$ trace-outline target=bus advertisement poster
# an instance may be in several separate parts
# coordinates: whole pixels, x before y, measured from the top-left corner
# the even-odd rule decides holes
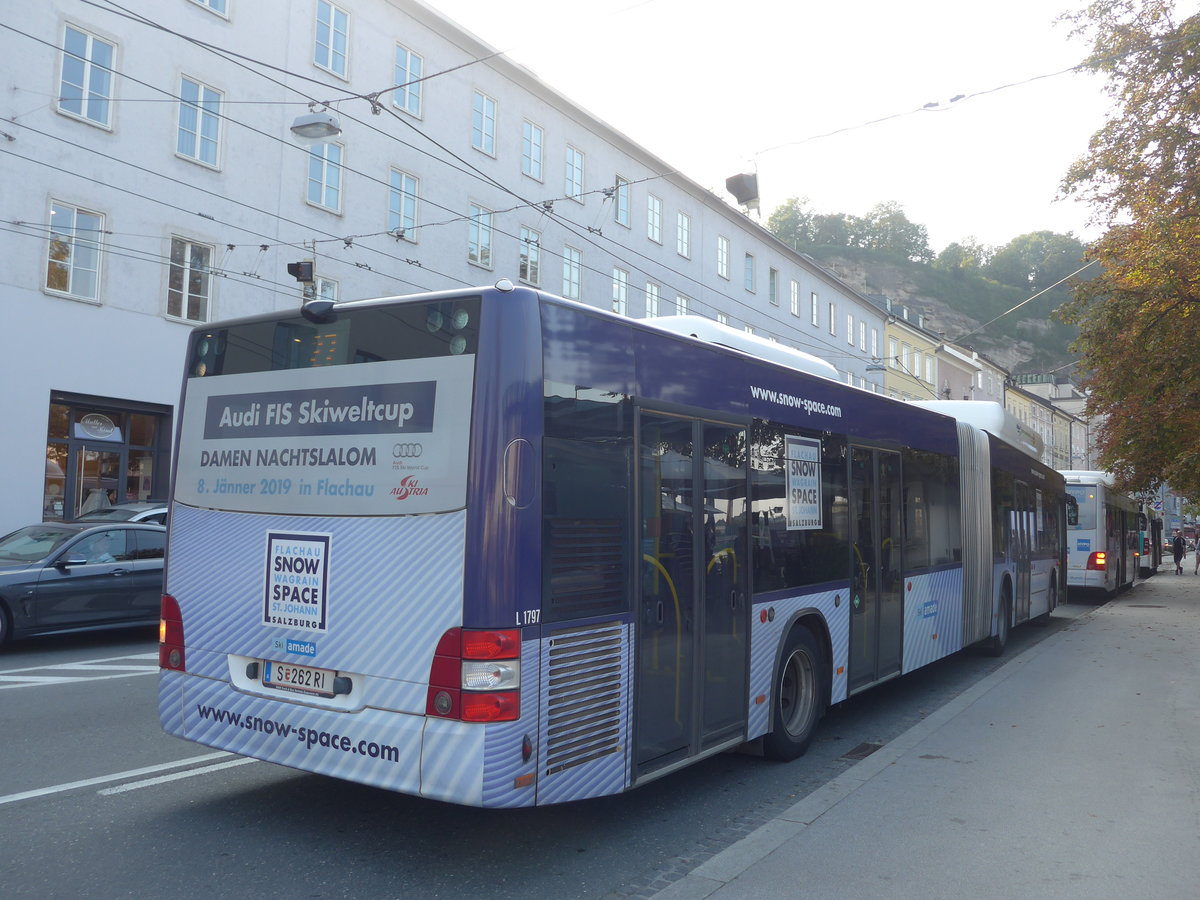
[[[821,467],[821,441],[788,434],[786,442],[787,490],[787,530],[818,530],[822,528]]]
[[[443,512],[464,506],[470,417],[456,413],[471,408],[473,356],[403,360],[188,379],[182,432],[195,438],[180,445],[175,498],[198,507],[250,512],[322,515],[377,515]]]

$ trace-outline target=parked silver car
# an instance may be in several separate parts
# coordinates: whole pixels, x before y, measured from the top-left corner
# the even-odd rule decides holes
[[[149,625],[158,622],[163,580],[163,564],[166,530],[162,525],[137,523],[48,522],[22,528],[0,538],[0,647],[13,637],[55,632]]]
[[[77,517],[76,521],[115,521],[142,522],[165,525],[168,509],[166,501],[140,501],[120,504],[93,510]]]

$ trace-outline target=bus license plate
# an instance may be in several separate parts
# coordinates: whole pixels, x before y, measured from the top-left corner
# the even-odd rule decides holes
[[[327,697],[334,696],[334,688],[335,671],[272,661],[265,661],[263,684],[273,688],[315,694]]]

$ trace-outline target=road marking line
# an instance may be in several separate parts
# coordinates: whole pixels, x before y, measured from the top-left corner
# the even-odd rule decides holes
[[[125,672],[109,675],[67,676],[58,677],[54,676],[12,676],[0,675],[0,682],[12,682],[10,683],[0,683],[0,690],[29,687],[106,680],[158,674],[158,667],[143,671]]]
[[[158,665],[148,666],[144,664],[126,665],[111,665],[88,662],[61,664],[55,668],[77,671],[91,671],[95,672],[110,671],[158,671]]]
[[[249,757],[226,762],[161,776],[136,782],[132,782],[116,787],[103,789],[97,792],[100,796],[108,796],[178,780],[260,761]]]
[[[64,792],[90,786],[128,779],[163,771],[192,765],[234,755],[227,752],[222,751],[167,763],[159,764],[122,772],[18,793],[0,797],[0,806],[22,800]]]
[[[97,664],[111,662],[120,662],[126,660],[145,660],[158,659],[158,651],[141,654],[132,654],[119,657],[112,657],[30,667],[6,670],[0,670],[0,676],[26,672],[42,671],[68,667],[81,664]]]

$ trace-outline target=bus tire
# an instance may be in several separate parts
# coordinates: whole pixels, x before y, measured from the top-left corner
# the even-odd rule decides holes
[[[1008,641],[1011,624],[1011,589],[1007,581],[1002,589],[1000,605],[1000,613],[997,634],[991,637],[984,645],[985,654],[992,657],[999,657],[1003,654]]]
[[[774,729],[764,737],[763,752],[767,758],[782,761],[794,760],[805,753],[827,704],[827,694],[824,656],[816,639],[810,630],[801,625],[792,629],[784,649],[773,694],[772,720]]]
[[[1047,626],[1050,621],[1051,612],[1057,607],[1057,586],[1055,577],[1051,575],[1049,584],[1047,602],[1048,607],[1047,612],[1040,615],[1033,619],[1033,623],[1039,626]]]

